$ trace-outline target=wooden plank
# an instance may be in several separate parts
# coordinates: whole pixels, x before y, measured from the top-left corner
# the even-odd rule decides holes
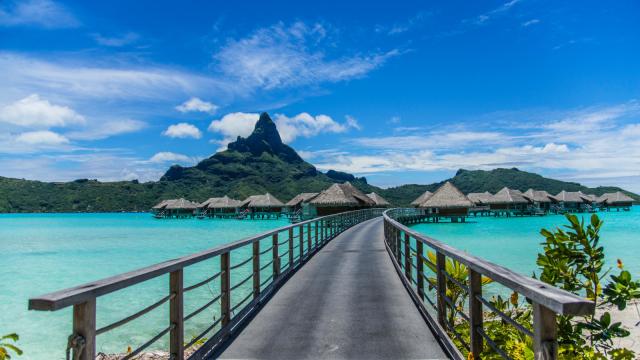
[[[84,340],[84,345],[81,352],[73,359],[84,360],[94,360],[96,353],[96,299],[92,298],[83,303],[74,305],[73,310],[73,332],[74,336],[81,336]]]
[[[584,315],[593,313],[595,307],[593,302],[535,279],[517,273],[507,268],[469,254],[429,237],[412,230],[387,215],[385,217],[393,227],[409,233],[412,237],[446,256],[463,263],[473,270],[482,274],[532,300],[541,304],[559,314],[570,315]]]
[[[417,241],[416,244],[417,260],[416,258],[417,264],[417,280],[418,286],[417,284],[418,295],[423,302],[425,298],[424,287],[424,265],[423,261],[421,257],[424,256],[423,246],[422,242]]]
[[[310,252],[312,248],[311,228],[311,223],[308,223],[307,226],[307,238],[308,248]]]
[[[253,279],[253,298],[255,299],[259,298],[260,294],[260,242],[254,242],[252,247],[253,257],[252,265]]]
[[[537,303],[533,303],[533,317],[534,339],[534,356],[535,360],[553,360],[557,359],[558,355],[557,330],[556,315],[553,311]]]
[[[220,275],[221,283],[221,316],[222,320],[221,321],[222,327],[226,326],[230,321],[230,257],[230,253],[226,252],[228,253],[224,253],[220,256],[221,272],[221,277]]]
[[[173,359],[182,360],[184,359],[184,329],[183,306],[183,270],[180,269],[170,273],[170,294],[176,294],[170,301],[170,325],[174,325],[170,332],[170,353]]]
[[[304,255],[304,243],[303,232],[303,228],[301,225],[299,228],[299,247],[300,259],[300,263],[302,263]]]
[[[314,224],[315,229],[314,232],[314,239],[315,247],[318,248],[319,244],[319,223],[317,220]]]
[[[469,302],[470,336],[470,342],[471,354],[473,355],[473,359],[480,359],[480,354],[482,353],[483,345],[483,338],[478,331],[478,329],[483,329],[483,312],[482,303],[478,300],[478,296],[482,296],[482,283],[481,279],[482,275],[479,273],[470,269],[469,272],[469,281],[468,285],[469,291]]]
[[[411,282],[412,276],[411,256],[410,251],[410,237],[408,233],[404,233],[404,246],[405,260],[404,264],[405,270],[405,275]]]
[[[289,266],[291,268],[293,268],[294,258],[294,241],[293,228],[289,228],[288,235],[288,244],[289,254],[288,252]]]
[[[445,327],[446,317],[446,303],[444,298],[446,295],[446,278],[444,274],[445,269],[446,261],[445,255],[437,251],[436,258],[436,265],[437,293],[437,315],[438,321],[441,326]]]

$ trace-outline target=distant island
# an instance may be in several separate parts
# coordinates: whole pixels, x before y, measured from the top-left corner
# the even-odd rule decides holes
[[[183,197],[195,201],[203,201],[210,197],[228,195],[234,198],[243,199],[251,195],[268,192],[285,201],[303,192],[319,192],[334,183],[349,181],[365,193],[376,192],[396,206],[406,206],[426,190],[434,191],[446,181],[450,181],[464,193],[488,191],[494,193],[505,187],[525,191],[532,188],[555,194],[563,190],[599,195],[608,192],[622,191],[639,202],[640,196],[617,187],[604,187],[590,188],[577,183],[545,178],[540,175],[515,169],[500,168],[488,171],[459,169],[453,178],[429,185],[410,184],[384,189],[367,183],[366,178],[332,170],[321,172],[300,157],[294,149],[283,143],[275,125],[267,113],[262,113],[251,136],[245,138],[239,137],[224,150],[215,154],[192,167],[171,166],[159,181],[142,183],[136,181],[102,182],[95,180],[81,179],[65,183],[37,181],[0,177],[0,212],[8,213],[25,212],[100,212],[145,211],[162,199]]]

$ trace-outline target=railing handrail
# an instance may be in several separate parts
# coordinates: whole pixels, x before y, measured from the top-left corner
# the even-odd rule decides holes
[[[437,250],[445,255],[462,263],[477,272],[488,277],[559,314],[566,315],[584,315],[593,313],[595,306],[593,302],[589,300],[529,277],[525,276],[481,258],[467,253],[411,229],[391,217],[393,212],[410,210],[414,213],[415,209],[390,209],[383,212],[383,218],[397,228],[428,246]]]
[[[156,277],[161,276],[197,263],[223,254],[244,246],[264,239],[275,234],[302,226],[307,224],[330,219],[351,213],[355,213],[362,210],[351,211],[319,217],[274,229],[224,245],[174,259],[169,260],[128,272],[90,282],[77,286],[49,293],[35,297],[29,299],[29,310],[54,311],[70,306],[80,304],[90,299],[96,298],[140,283]]]

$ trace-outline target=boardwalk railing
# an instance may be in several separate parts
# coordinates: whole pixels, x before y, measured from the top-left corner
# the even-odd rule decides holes
[[[73,332],[69,339],[66,357],[81,360],[94,360],[96,356],[96,336],[110,331],[144,315],[169,301],[169,315],[164,329],[134,350],[128,353],[123,359],[131,359],[168,333],[170,359],[182,360],[186,349],[206,338],[206,342],[191,355],[189,359],[202,359],[208,356],[247,319],[257,311],[263,302],[295,270],[301,267],[322,245],[353,225],[381,215],[384,209],[366,209],[321,217],[270,231],[226,245],[75,287],[29,299],[29,310],[54,311],[73,306]],[[143,309],[120,320],[99,328],[96,327],[96,300],[100,297],[150,280],[169,273],[169,291],[164,297]],[[185,322],[214,305],[219,306],[219,318],[213,320],[205,330],[185,344],[184,334]],[[206,303],[188,314],[184,315],[184,297],[189,291],[214,282],[219,282],[219,293],[211,296]],[[203,280],[187,286],[183,282],[183,270],[188,267],[212,258],[219,263],[219,269]],[[232,284],[232,274],[240,272],[245,265],[250,274]],[[244,287],[248,294],[234,304],[232,296]],[[249,256],[232,264],[232,254]]]
[[[385,245],[405,286],[438,337],[453,358],[466,359],[458,347],[463,348],[469,358],[480,359],[485,342],[502,358],[510,359],[509,354],[488,335],[483,322],[484,317],[501,321],[503,326],[511,326],[532,340],[535,359],[557,359],[557,315],[584,315],[594,313],[594,303],[582,298],[529,277],[523,276],[503,267],[466,253],[408,228],[405,224],[419,222],[424,213],[419,209],[392,209],[384,212],[384,225]],[[533,305],[533,323],[523,324],[522,319],[515,319],[505,311],[497,308],[496,303],[483,296],[483,278],[487,278],[500,285],[524,297]],[[462,293],[469,301],[465,305],[450,298],[455,293]],[[517,304],[517,295],[512,297]],[[448,272],[458,271],[457,275]],[[464,269],[466,274],[459,274]]]

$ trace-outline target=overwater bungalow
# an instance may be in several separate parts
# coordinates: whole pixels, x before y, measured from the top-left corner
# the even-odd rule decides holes
[[[285,205],[278,199],[270,193],[267,193],[263,195],[253,195],[244,200],[240,206],[242,210],[238,217],[244,218],[248,217],[252,219],[260,219],[279,218]]]
[[[557,212],[561,213],[572,212],[583,212],[585,208],[585,201],[583,197],[580,192],[568,192],[564,190],[552,197],[558,202]]]
[[[308,202],[309,206],[309,212],[311,216],[321,216],[333,214],[341,212],[361,209],[376,206],[373,200],[356,188],[349,182],[341,184],[334,184],[321,192],[315,197]]]
[[[625,211],[629,211],[633,205],[634,199],[619,191],[614,193],[606,193],[598,198],[598,203],[608,211],[615,208],[618,212],[621,209]]]
[[[375,202],[375,207],[388,207],[391,205],[388,201],[378,194],[374,192],[366,194],[366,195]]]
[[[546,191],[540,190],[534,190],[530,188],[525,193],[524,191],[523,196],[529,200],[532,204],[535,209],[538,209],[546,213],[550,211],[552,204],[557,201]]]
[[[522,215],[527,214],[531,210],[527,207],[532,203],[520,191],[504,187],[487,201],[490,207],[490,211],[494,213],[494,215],[504,215],[508,216],[515,215]]]
[[[231,198],[225,195],[224,197],[218,197],[210,198],[204,202],[199,205],[200,217],[212,217],[227,218],[236,217],[239,211],[242,201]]]
[[[304,218],[310,218],[308,202],[312,199],[316,197],[319,193],[300,193],[293,198],[285,204],[287,211],[287,215],[292,222],[296,222],[301,220]]]
[[[433,193],[429,191],[426,191],[422,194],[412,202],[411,201],[411,206],[416,207],[420,207],[420,205],[430,198],[433,194]]]
[[[467,196],[474,204],[476,207],[483,206],[488,206],[488,200],[494,195],[487,191],[483,192],[485,193],[468,193]]]
[[[452,222],[464,221],[469,212],[469,209],[474,206],[474,203],[456,187],[451,182],[446,182],[432,194],[433,195],[420,205],[421,208],[425,208],[428,214],[437,221],[442,217],[450,218]]]
[[[154,206],[152,210],[154,213],[154,217],[159,218],[184,218],[193,217],[198,207],[198,204],[182,198],[176,199],[165,200]]]

